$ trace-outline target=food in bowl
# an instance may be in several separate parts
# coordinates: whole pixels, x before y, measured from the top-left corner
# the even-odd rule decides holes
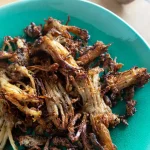
[[[64,26],[60,21],[50,17],[43,26],[32,23],[24,30],[28,38],[18,37],[13,37],[8,36],[4,38],[4,43],[0,53],[0,90],[1,94],[0,105],[0,149],[4,149],[7,139],[9,139],[12,149],[16,150],[15,139],[22,145],[28,148],[35,149],[41,149],[44,145],[44,150],[49,149],[60,149],[65,146],[68,149],[94,149],[115,150],[116,148],[112,141],[108,128],[115,127],[121,123],[128,124],[126,120],[136,112],[135,108],[136,102],[133,98],[135,88],[141,87],[149,81],[150,77],[146,68],[142,68],[134,67],[129,70],[122,72],[118,71],[123,67],[123,64],[119,63],[109,55],[108,49],[111,44],[106,45],[102,42],[98,41],[93,45],[88,45],[89,34],[87,30],[74,26],[69,26],[67,22]],[[126,104],[126,112],[124,115],[114,114],[111,109],[117,105],[119,99],[123,99]],[[28,134],[29,129],[33,131]]]

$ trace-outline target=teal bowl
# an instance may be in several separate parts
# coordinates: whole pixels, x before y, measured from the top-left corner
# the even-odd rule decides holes
[[[38,24],[44,23],[44,19],[46,19],[50,16],[59,19],[65,23],[69,14],[71,18],[70,24],[84,28],[88,30],[91,37],[89,41],[91,45],[98,40],[102,41],[107,44],[112,42],[112,45],[109,49],[109,51],[113,57],[117,57],[118,62],[122,62],[124,65],[123,70],[129,69],[134,66],[146,67],[150,73],[150,48],[148,45],[139,34],[120,18],[108,10],[102,7],[92,3],[86,1],[80,0],[24,0],[7,5],[0,8],[0,41],[2,42],[4,36],[8,35],[13,36],[24,36],[23,30],[30,22],[34,22]],[[150,84],[146,84],[144,88],[139,89],[136,93],[134,99],[137,100],[137,111],[135,115],[128,120],[130,126],[125,126],[121,125],[116,127],[115,129],[111,129],[111,134],[113,141],[117,146],[119,150],[150,150]],[[124,113],[125,108],[121,104],[113,111]]]

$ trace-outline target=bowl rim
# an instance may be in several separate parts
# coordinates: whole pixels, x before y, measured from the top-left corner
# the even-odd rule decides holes
[[[150,51],[150,44],[148,44],[148,43],[138,31],[132,27],[133,26],[128,23],[123,19],[119,16],[113,12],[106,8],[93,2],[86,0],[75,0],[79,2],[84,2],[86,5],[86,3],[95,6],[93,7],[97,7],[101,9],[110,14],[122,22],[123,22],[123,24],[127,26],[129,29],[130,27],[130,30],[136,34],[139,39],[144,43],[148,50],[149,49]],[[21,3],[31,2],[36,1],[42,1],[40,0],[32,0],[34,1],[28,0],[16,0],[18,1],[11,2],[7,4],[5,4],[1,6],[0,5],[0,9],[3,9],[18,5]]]

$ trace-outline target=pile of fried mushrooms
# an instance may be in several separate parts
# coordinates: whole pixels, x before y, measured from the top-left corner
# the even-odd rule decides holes
[[[90,46],[88,44],[89,35],[87,30],[81,29],[75,26],[68,26],[68,20],[65,26],[61,22],[50,17],[43,26],[32,23],[24,29],[27,39],[23,38],[6,36],[0,52],[0,150],[4,150],[8,141],[14,150],[18,149],[17,145],[21,145],[30,150],[58,150],[64,148],[68,150],[115,150],[116,146],[112,142],[108,128],[116,127],[120,122],[128,125],[127,121],[128,117],[132,116],[136,111],[135,107],[136,102],[133,98],[135,89],[142,86],[147,83],[150,77],[145,68],[134,67],[129,70],[122,72],[118,71],[122,68],[123,64],[116,62],[116,59],[112,59],[108,51],[109,46],[99,41],[97,41],[94,45]],[[117,104],[120,99],[124,100],[126,105],[126,112],[124,115],[114,114],[111,109]]]

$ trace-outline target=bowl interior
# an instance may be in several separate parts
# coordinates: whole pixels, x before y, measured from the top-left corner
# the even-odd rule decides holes
[[[39,0],[29,1],[27,0],[5,6],[0,9],[0,41],[3,42],[3,37],[8,35],[13,36],[24,36],[23,30],[30,22],[34,22],[38,24],[44,23],[44,19],[46,19],[51,16],[60,20],[65,23],[69,14],[71,18],[70,25],[74,25],[88,30],[91,37],[88,43],[92,44],[98,40],[103,41],[105,44],[112,43],[112,45],[109,50],[113,57],[117,57],[117,61],[124,64],[123,70],[129,69],[134,66],[145,67],[150,71],[150,65],[149,61],[150,55],[150,50],[148,46],[137,33],[133,31],[130,27],[112,13],[103,8],[90,3],[84,1],[74,0],[50,0],[52,1],[45,0],[43,1]],[[137,90],[134,98],[137,100],[137,111],[135,115],[129,119],[129,126],[120,125],[114,129],[111,129],[111,133],[113,142],[117,145],[118,149],[125,150],[133,149],[142,150],[150,150],[150,129],[149,131],[150,123],[150,84],[146,84],[144,88]],[[124,113],[125,109],[121,103],[114,111],[117,112]]]

